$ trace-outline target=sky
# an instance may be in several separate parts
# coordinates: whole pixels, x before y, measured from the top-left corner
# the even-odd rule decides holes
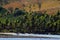
[[[0,40],[60,40],[60,39],[54,39],[50,38],[52,39],[48,38],[0,38]]]

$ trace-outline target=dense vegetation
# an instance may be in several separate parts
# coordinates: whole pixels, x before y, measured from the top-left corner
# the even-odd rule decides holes
[[[5,9],[1,7],[0,8],[0,32],[9,32],[22,33],[34,33],[38,34],[36,33],[41,34],[60,34],[60,11],[57,12],[56,15],[50,15],[46,14],[46,13],[45,11],[43,15],[42,12],[30,12],[30,13],[20,10],[17,8],[16,7],[15,11],[10,13],[11,12],[9,12]]]

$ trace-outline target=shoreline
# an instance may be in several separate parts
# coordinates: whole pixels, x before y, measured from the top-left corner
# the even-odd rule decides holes
[[[0,33],[0,38],[60,38],[60,35],[54,35],[48,34],[50,35],[44,34],[30,34],[26,33],[24,34],[20,33],[16,34],[18,33]]]

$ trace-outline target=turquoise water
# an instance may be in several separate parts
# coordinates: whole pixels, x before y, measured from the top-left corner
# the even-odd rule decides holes
[[[60,40],[60,39],[48,38],[0,38],[0,40]]]

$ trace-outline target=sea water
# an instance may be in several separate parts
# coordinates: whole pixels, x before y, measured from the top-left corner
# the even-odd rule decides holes
[[[55,39],[57,38],[0,38],[0,40],[60,40],[59,38]]]

